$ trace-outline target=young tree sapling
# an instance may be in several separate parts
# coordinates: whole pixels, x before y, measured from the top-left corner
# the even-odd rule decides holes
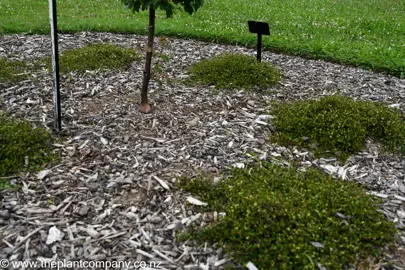
[[[149,18],[148,39],[146,53],[146,59],[142,86],[141,93],[141,103],[139,111],[143,113],[150,113],[152,110],[152,108],[148,101],[148,96],[147,94],[149,82],[151,74],[151,63],[153,50],[153,46],[155,25],[155,10],[158,9],[165,10],[167,18],[172,18],[174,11],[177,7],[182,6],[187,13],[192,14],[196,12],[203,4],[205,0],[121,0],[127,8],[139,13],[140,11],[149,10]]]

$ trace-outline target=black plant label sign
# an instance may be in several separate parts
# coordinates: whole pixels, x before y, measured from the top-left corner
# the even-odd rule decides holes
[[[269,24],[264,22],[250,21],[248,21],[249,31],[252,33],[256,33],[257,35],[258,40],[257,41],[257,61],[260,62],[261,62],[261,57],[262,39],[262,35],[270,35],[270,33]]]
[[[249,30],[251,33],[255,33],[263,35],[270,35],[270,33],[269,24],[264,22],[250,21],[248,21],[249,29]]]

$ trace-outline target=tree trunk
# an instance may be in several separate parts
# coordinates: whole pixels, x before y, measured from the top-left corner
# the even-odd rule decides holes
[[[151,64],[153,49],[154,36],[155,20],[155,10],[152,5],[149,8],[149,21],[148,38],[146,58],[144,73],[143,82],[141,92],[141,106],[139,110],[141,112],[145,113],[149,113],[152,111],[152,107],[150,105],[148,101],[148,87],[151,75]]]

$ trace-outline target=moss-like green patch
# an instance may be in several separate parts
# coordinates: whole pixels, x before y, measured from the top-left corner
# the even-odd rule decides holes
[[[8,190],[12,188],[11,187],[9,181],[5,179],[0,179],[0,191],[4,190]]]
[[[316,154],[330,154],[338,156],[342,161],[346,160],[351,154],[355,154],[364,147],[366,137],[370,137],[380,141],[387,150],[399,153],[405,154],[405,122],[404,117],[398,109],[394,109],[380,103],[375,103],[367,101],[355,101],[349,98],[341,96],[324,97],[319,100],[299,101],[290,103],[274,104],[270,113],[277,117],[272,120],[277,132],[271,138],[285,144],[295,144],[300,146],[312,148]]]
[[[33,128],[30,124],[25,121],[2,115],[0,115],[0,177],[3,176],[12,175],[21,171],[28,171],[40,169],[42,165],[52,160],[51,147],[51,137],[48,132],[40,128]]]
[[[23,186],[19,184],[14,184],[12,185],[8,179],[1,179],[0,177],[0,191],[5,190],[17,190],[21,188]],[[1,207],[1,200],[0,201],[0,209]],[[0,198],[1,199],[1,195]]]
[[[4,58],[0,57],[0,83],[3,82],[15,82],[27,78],[27,66],[25,62],[21,61],[16,61],[8,60]]]
[[[180,184],[185,190],[199,195],[201,200],[208,203],[208,210],[227,213],[224,217],[217,222],[201,228],[195,228],[183,236],[192,236],[198,240],[222,244],[235,260],[244,264],[251,261],[260,269],[315,269],[319,263],[328,269],[341,269],[348,265],[355,264],[359,258],[379,257],[382,247],[393,242],[396,231],[394,224],[386,220],[377,210],[380,200],[365,193],[363,189],[351,182],[336,181],[314,169],[301,173],[294,168],[284,168],[267,163],[246,169],[234,169],[228,177],[216,184],[208,179],[201,178],[189,179],[181,179]]]
[[[67,50],[62,53],[59,58],[60,66],[60,71],[64,73],[68,73],[73,71],[84,72],[87,70],[97,70],[99,69],[103,71],[108,70],[121,70],[126,68],[134,61],[139,60],[140,56],[136,50],[124,48],[111,44],[91,44],[77,49]],[[49,70],[51,70],[51,59],[47,57],[46,61]]]
[[[257,62],[255,58],[250,56],[238,54],[225,53],[210,59],[203,60],[189,68],[189,77],[186,83],[213,85],[221,89],[243,89],[241,88],[251,89],[255,87],[266,88],[273,86],[280,80],[280,72],[271,64],[267,62]]]

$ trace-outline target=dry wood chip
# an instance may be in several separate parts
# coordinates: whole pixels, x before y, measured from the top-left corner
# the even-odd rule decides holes
[[[51,170],[44,170],[40,171],[37,175],[37,179],[39,180],[42,180],[48,175],[51,173]]]
[[[164,181],[156,176],[153,176],[154,179],[157,180],[162,187],[167,190],[170,190],[170,188],[168,184]]]
[[[272,124],[274,116],[268,114],[271,102],[279,102],[318,98],[336,93],[335,89],[357,100],[379,101],[405,112],[405,84],[398,78],[320,61],[273,53],[269,51],[263,52],[262,59],[278,66],[283,74],[282,82],[269,91],[216,91],[212,86],[187,87],[173,78],[188,78],[187,67],[196,62],[226,52],[234,52],[255,56],[255,50],[237,46],[215,44],[199,41],[168,38],[166,47],[156,40],[156,50],[170,56],[170,61],[162,63],[165,76],[151,78],[149,92],[156,109],[152,114],[140,114],[137,109],[143,73],[143,61],[135,61],[126,71],[89,71],[83,74],[75,72],[61,75],[61,94],[63,101],[63,130],[59,141],[53,145],[60,164],[35,173],[24,173],[3,178],[13,185],[22,185],[21,191],[0,192],[2,203],[0,214],[0,258],[40,260],[46,254],[60,259],[87,258],[110,260],[130,258],[135,247],[139,261],[160,258],[165,269],[223,269],[227,263],[219,265],[226,257],[212,254],[210,245],[196,246],[176,241],[175,235],[189,224],[203,225],[220,219],[225,213],[205,213],[201,215],[187,204],[207,205],[182,191],[174,188],[172,184],[180,176],[194,177],[201,172],[212,174],[215,180],[220,182],[221,171],[233,166],[245,168],[258,160],[248,153],[256,153],[259,158],[288,168],[292,159],[301,171],[312,167],[327,171],[334,177],[357,182],[384,200],[379,210],[400,228],[398,245],[405,247],[403,204],[405,200],[405,162],[403,157],[381,153],[378,144],[368,139],[365,150],[353,156],[344,164],[333,158],[318,159],[308,150],[277,145],[269,140],[269,134],[276,131]],[[31,72],[26,80],[11,84],[0,81],[0,111],[25,119],[34,125],[50,129],[53,119],[51,78],[45,69]],[[49,55],[51,45],[49,35],[3,35],[0,39],[0,57],[17,60],[32,60]],[[60,34],[60,51],[95,43],[112,43],[125,47],[143,50],[147,36],[84,32],[75,34]],[[53,226],[68,234],[45,249],[48,231]],[[403,268],[388,250],[382,265],[390,264],[399,269]],[[164,259],[151,249],[156,250],[169,259]]]
[[[58,241],[61,241],[63,239],[64,235],[64,233],[60,231],[57,227],[54,226],[50,228],[48,234],[46,241],[47,246],[48,245]]]
[[[187,202],[189,202],[191,204],[200,206],[204,206],[208,205],[208,204],[190,196],[188,197],[187,198]]]
[[[248,262],[246,265],[246,267],[250,270],[258,270],[258,269],[252,262]]]
[[[155,256],[140,249],[136,249],[135,251],[140,254],[149,258],[154,258]]]

